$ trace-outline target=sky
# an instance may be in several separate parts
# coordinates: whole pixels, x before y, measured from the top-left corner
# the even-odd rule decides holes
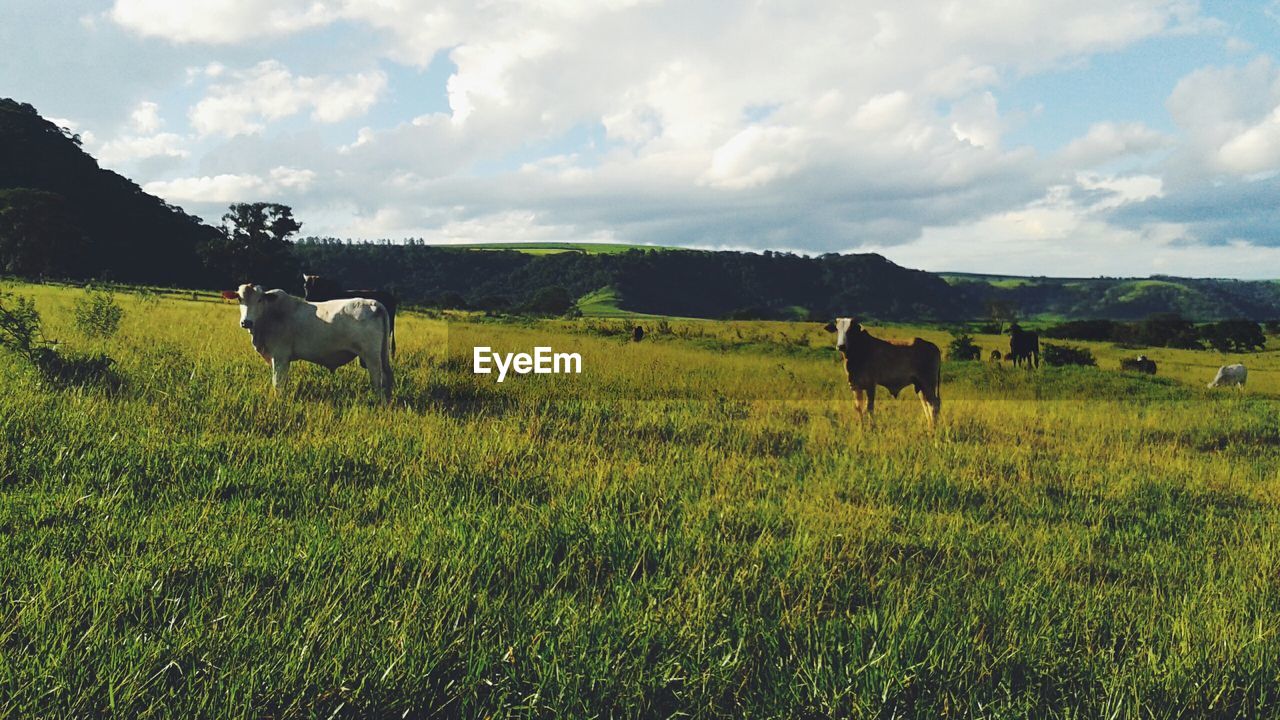
[[[216,224],[229,203],[264,201],[290,204],[306,235],[434,242],[612,242],[806,253],[877,252],[900,264],[921,269],[1050,276],[1198,276],[1280,279],[1280,3],[1131,0],[1010,1],[712,0],[443,0],[435,3],[404,0],[6,0],[0,12],[0,95],[33,104],[43,115],[80,134],[86,152],[156,195]]]

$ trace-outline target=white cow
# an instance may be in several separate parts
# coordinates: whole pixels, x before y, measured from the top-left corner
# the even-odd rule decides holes
[[[374,388],[390,401],[393,378],[389,358],[390,315],[384,306],[375,300],[358,298],[312,303],[290,295],[279,289],[266,291],[259,285],[244,284],[236,291],[225,291],[222,296],[240,301],[241,327],[249,331],[254,348],[272,367],[272,384],[278,391],[285,387],[290,361],[305,360],[333,370],[358,357],[367,369]]]
[[[1208,384],[1208,388],[1236,386],[1243,388],[1247,378],[1247,372],[1246,367],[1242,364],[1233,364],[1220,367],[1213,381]]]

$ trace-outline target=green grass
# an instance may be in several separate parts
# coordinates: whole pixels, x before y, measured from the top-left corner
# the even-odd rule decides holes
[[[667,246],[612,243],[532,242],[515,242],[511,243],[488,243],[454,244],[443,246],[449,248],[483,250],[512,250],[534,255],[553,254],[563,252],[578,252],[590,254],[608,254],[621,253],[633,250],[651,251],[660,250],[678,250],[682,248]]]
[[[623,318],[635,320],[647,319],[654,320],[670,317],[630,311],[620,307],[622,299],[616,288],[612,286],[608,286],[587,294],[578,299],[576,306],[583,316],[594,318]]]
[[[407,313],[398,320],[397,392],[391,408],[376,403],[359,368],[296,367],[290,392],[276,397],[231,304],[213,298],[120,298],[126,313],[119,335],[101,342],[77,337],[71,318],[76,289],[20,285],[44,314],[50,335],[76,349],[109,351],[126,383],[119,391],[43,388],[17,359],[0,357],[0,717],[508,717],[1114,717],[1275,716],[1280,696],[1280,434],[1280,352],[1246,356],[1251,384],[1245,393],[1204,389],[1214,367],[1240,357],[1153,348],[1162,373],[1155,379],[1114,370],[1127,351],[1090,343],[1103,367],[1026,372],[984,362],[945,365],[941,430],[929,436],[917,401],[882,395],[877,428],[859,428],[829,337],[817,323],[674,321],[652,324],[643,343],[624,341],[625,320],[448,322]],[[582,376],[517,376],[500,385],[468,370],[473,343],[509,349],[546,345],[583,354]],[[884,327],[876,335],[948,340],[935,329]],[[988,351],[1009,339],[978,336]]]

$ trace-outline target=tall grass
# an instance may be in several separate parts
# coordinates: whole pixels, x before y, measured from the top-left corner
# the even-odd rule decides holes
[[[677,322],[635,344],[591,321],[522,323],[427,319],[407,313],[399,319],[396,402],[380,406],[358,368],[297,367],[290,392],[277,397],[231,306],[216,299],[120,299],[126,311],[118,335],[95,346],[115,356],[125,386],[116,391],[43,389],[18,361],[0,360],[0,716],[431,717],[435,716],[648,717],[1165,717],[1274,715],[1280,698],[1280,436],[1277,432],[1278,352],[1249,356],[1250,390],[1212,392],[1203,387],[1222,358],[1213,353],[1149,350],[1162,372],[1155,379],[1112,370],[1124,350],[1091,345],[1102,367],[1020,371],[978,362],[945,366],[942,428],[930,436],[915,398],[883,401],[875,430],[860,430],[828,337],[817,324]],[[468,362],[472,343],[504,350],[544,345],[584,355],[581,376],[472,376]],[[69,338],[76,290],[29,286],[53,336]],[[879,335],[922,335],[945,346],[943,332],[880,327]]]

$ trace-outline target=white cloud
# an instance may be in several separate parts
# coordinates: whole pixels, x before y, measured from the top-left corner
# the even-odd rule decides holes
[[[170,0],[116,0],[108,14],[114,22],[142,35],[162,38],[175,42],[231,43],[253,38],[278,36],[329,23],[338,17],[328,3],[311,0],[273,0],[269,3],[252,0],[200,0],[196,3]]]
[[[1167,103],[1170,114],[1186,135],[1177,169],[1184,174],[1197,175],[1223,173],[1240,176],[1280,170],[1280,72],[1267,56],[1261,56],[1243,66],[1207,67],[1187,75],[1176,86]]]
[[[1132,175],[1126,176],[1102,175],[1094,173],[1080,173],[1075,180],[1083,190],[1094,191],[1101,191],[1103,196],[1088,208],[1090,212],[1115,208],[1125,204],[1163,197],[1163,180],[1159,177],[1148,175]]]
[[[1280,106],[1264,119],[1248,127],[1224,143],[1219,149],[1217,156],[1218,164],[1224,169],[1235,174],[1245,175],[1269,172],[1280,169]]]
[[[295,76],[281,63],[270,60],[261,62],[246,71],[229,73],[229,82],[211,85],[207,96],[190,109],[190,123],[199,135],[231,135],[261,132],[267,123],[311,109],[311,118],[319,122],[330,123],[362,115],[380,98],[387,86],[387,76],[380,71],[342,76]]]
[[[143,135],[150,135],[157,132],[163,123],[159,116],[159,107],[157,103],[142,100],[136,107],[131,114],[132,129],[136,132]]]
[[[710,166],[704,176],[705,181],[716,187],[732,189],[753,188],[795,173],[806,161],[806,139],[803,132],[795,128],[752,125],[735,135],[713,153]]]
[[[709,246],[849,250],[873,244],[917,265],[990,262],[990,267],[1082,271],[1110,251],[1125,268],[1176,266],[1190,256],[1181,246],[1201,240],[1195,223],[1146,218],[1135,226],[1115,226],[1115,215],[1162,200],[1217,173],[1248,177],[1280,168],[1280,83],[1268,60],[1239,68],[1208,68],[1185,77],[1166,104],[1179,132],[1159,132],[1159,123],[1108,121],[1105,107],[1089,113],[1100,120],[1058,152],[1047,155],[1009,144],[1018,123],[1054,124],[1051,112],[1005,102],[1004,90],[1030,74],[1088,69],[1089,59],[1155,37],[1212,32],[1230,52],[1249,52],[1185,0],[897,1],[717,4],[698,2],[402,2],[398,0],[280,0],[265,14],[250,0],[211,0],[197,7],[154,0],[117,0],[110,17],[136,32],[186,43],[252,43],[341,21],[341,32],[366,30],[363,64],[373,55],[423,68],[446,52],[455,67],[443,90],[448,107],[391,125],[377,112],[340,145],[324,146],[321,133],[266,131],[273,121],[306,113],[318,124],[365,116],[389,88],[382,72],[335,75],[331,61],[296,73],[273,60],[235,71],[206,57],[189,60],[188,83],[209,88],[187,115],[198,142],[221,142],[189,177],[149,184],[170,199],[219,202],[278,194],[310,203],[319,231],[368,237],[423,236],[437,241],[612,238]],[[139,136],[161,147],[157,112],[134,123]],[[417,87],[394,98],[398,106],[421,114]]]
[[[1070,142],[1059,154],[1062,162],[1070,168],[1088,168],[1122,159],[1145,155],[1167,147],[1172,143],[1172,139],[1138,122],[1128,123],[1100,122],[1091,126],[1086,134]]]
[[[1043,197],[1020,208],[994,213],[970,223],[925,228],[919,241],[894,247],[871,248],[902,264],[923,269],[1072,277],[1091,277],[1105,274],[1137,276],[1168,274],[1189,276],[1272,277],[1271,268],[1280,267],[1280,248],[1254,245],[1241,241],[1215,246],[1199,244],[1193,228],[1181,223],[1149,222],[1133,228],[1119,227],[1106,221],[1107,204],[1086,207],[1074,199],[1070,186],[1054,186]]]
[[[264,177],[254,174],[226,174],[182,178],[151,182],[144,185],[144,190],[172,202],[221,203],[269,200],[276,196],[289,191],[295,193],[304,191],[310,187],[317,175],[312,171],[287,167],[275,167]]]
[[[185,141],[183,137],[172,133],[160,133],[152,136],[126,136],[105,142],[93,148],[93,153],[102,164],[117,167],[126,163],[157,157],[174,158],[187,158],[190,152],[184,147]]]

